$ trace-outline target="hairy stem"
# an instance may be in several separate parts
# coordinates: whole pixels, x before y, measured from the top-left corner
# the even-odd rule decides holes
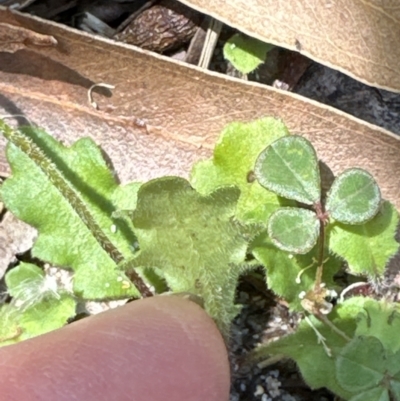
[[[71,205],[81,220],[90,231],[98,243],[116,264],[120,263],[125,259],[122,254],[107,236],[95,220],[84,203],[68,181],[57,168],[55,164],[32,139],[23,132],[14,130],[0,119],[0,129],[3,133],[6,139],[10,141],[29,157],[43,172],[54,186]],[[130,271],[129,277],[143,297],[148,297],[153,295],[149,288],[138,274],[134,271]]]

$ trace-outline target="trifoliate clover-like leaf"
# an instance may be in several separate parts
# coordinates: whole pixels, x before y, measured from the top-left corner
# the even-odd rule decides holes
[[[236,185],[240,190],[240,196],[237,208],[236,216],[241,220],[261,223],[265,224],[271,212],[280,206],[281,200],[276,194],[265,189],[253,178],[253,171],[256,159],[262,150],[277,139],[289,134],[285,125],[279,120],[269,117],[246,123],[237,122],[227,125],[223,131],[214,149],[213,158],[196,164],[192,169],[190,181],[194,188],[202,194],[206,195],[222,186]]]
[[[400,339],[399,335],[400,331],[400,307],[398,303],[392,303],[385,301],[379,301],[369,298],[367,298],[364,304],[363,310],[358,313],[357,320],[357,325],[356,336],[372,336],[379,339],[385,349],[393,353],[396,353],[400,351]],[[398,371],[400,371],[400,363],[398,366]]]
[[[386,388],[378,387],[377,388],[369,389],[363,392],[361,392],[350,398],[349,401],[390,401],[388,390]]]
[[[380,189],[372,176],[367,171],[357,168],[352,168],[345,171],[336,177],[328,193],[327,198],[326,209],[330,216],[341,223],[354,224],[363,224],[375,216],[378,212],[381,201]]]
[[[385,351],[382,344],[377,338],[370,336],[357,336],[344,346],[337,358],[336,363],[336,376],[340,385],[346,390],[355,393],[378,387],[385,375],[387,367]]]
[[[378,213],[375,217],[364,224],[360,225],[349,225],[336,222],[328,226],[329,244],[331,251],[347,261],[349,271],[354,274],[367,274],[372,277],[374,277],[382,275],[388,262],[396,253],[399,249],[400,244],[395,239],[396,232],[399,221],[399,215],[395,207],[385,200],[382,204]]]
[[[256,162],[255,169],[255,174],[257,179],[262,186],[288,199],[295,200],[310,205],[312,205],[319,201],[321,196],[321,189],[320,172],[316,153],[310,142],[304,138],[299,136],[294,135],[281,138],[277,140],[267,147],[259,156]]]
[[[206,311],[214,318],[223,332],[227,334],[230,323],[239,310],[234,303],[237,281],[242,269],[241,264],[245,261],[248,240],[245,228],[233,218],[240,191],[234,187],[222,188],[207,196],[203,196],[196,192],[185,179],[174,177],[165,177],[143,184],[139,190],[136,210],[129,212],[139,242],[140,250],[137,255],[130,263],[140,267],[155,268],[163,272],[169,286],[175,292],[189,292],[203,297]]]
[[[127,228],[125,223],[116,221],[111,217],[114,210],[111,200],[112,195],[117,187],[117,183],[105,160],[99,147],[89,138],[80,139],[70,147],[64,146],[42,130],[32,127],[26,127],[12,134],[22,145],[17,146],[12,143],[7,144],[7,157],[12,169],[12,176],[4,182],[0,190],[1,196],[8,209],[21,219],[38,229],[39,235],[33,249],[33,255],[54,265],[72,268],[74,272],[74,291],[82,297],[89,299],[117,298],[126,297],[139,294],[131,285],[121,285],[121,272],[116,272],[116,263],[99,243],[87,225],[87,220],[79,217],[78,208],[85,209],[97,231],[111,239],[112,244],[117,247],[122,257],[129,257],[133,254],[131,245],[135,240],[133,233]],[[63,191],[77,195],[82,202],[78,204],[62,195]],[[10,128],[2,124],[2,129],[10,132]]]
[[[264,356],[281,355],[291,358],[295,360],[306,383],[313,389],[326,387],[337,395],[347,400],[355,394],[339,385],[336,375],[336,359],[343,348],[348,342],[329,327],[311,315],[308,322],[306,319],[302,320],[295,333],[284,337],[276,341],[266,345],[261,345],[258,349],[255,356],[259,359],[263,358]],[[365,298],[361,297],[353,297],[341,304],[336,306],[332,312],[328,316],[330,321],[341,331],[352,339],[356,327],[356,323],[354,318],[363,307]]]
[[[288,207],[276,210],[271,216],[268,222],[268,233],[273,243],[279,248],[290,253],[301,254],[306,254],[314,247],[317,241],[319,233],[320,222],[317,218],[315,212],[305,209]]]
[[[239,71],[244,74],[247,74],[253,71],[261,64],[265,61],[267,52],[271,50],[273,46],[254,38],[239,33],[233,35],[225,44],[223,48],[224,57]]]

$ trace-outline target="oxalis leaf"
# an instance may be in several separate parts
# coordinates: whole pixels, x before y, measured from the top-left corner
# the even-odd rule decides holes
[[[67,319],[75,315],[76,302],[73,296],[64,290],[58,288],[56,280],[52,277],[46,276],[40,268],[34,265],[26,263],[21,264],[8,272],[5,278],[9,294],[13,297],[11,303],[3,305],[0,309],[0,346],[17,342],[51,331],[63,326],[67,323]]]
[[[257,350],[255,356],[260,359],[274,355],[282,355],[294,359],[299,367],[303,378],[312,389],[326,387],[337,395],[344,399],[348,399],[354,394],[342,387],[338,382],[336,376],[336,358],[347,343],[345,339],[314,317],[309,317],[313,327],[306,320],[302,320],[295,333],[280,339],[267,345],[261,345]],[[335,307],[328,317],[335,326],[351,338],[356,328],[356,322],[354,318],[362,309],[365,301],[363,297],[354,297]],[[320,337],[317,336],[315,329],[319,331]],[[329,349],[331,356],[327,355],[327,349]]]
[[[317,241],[319,233],[320,222],[317,218],[315,212],[304,209],[287,207],[276,210],[270,217],[268,224],[268,233],[273,243],[279,248],[285,251],[298,254],[304,254],[310,251],[315,245]]]
[[[400,332],[400,305],[397,303],[391,303],[384,300],[379,301],[369,298],[367,298],[364,304],[363,310],[358,313],[357,320],[357,326],[356,335],[361,336],[372,336],[377,338],[381,342],[385,349],[393,353],[396,353],[400,351],[400,336],[398,335]],[[400,363],[398,366],[400,372]]]
[[[7,144],[7,157],[12,169],[12,176],[4,182],[0,190],[1,196],[8,209],[21,219],[38,229],[39,235],[32,251],[34,256],[55,265],[72,268],[74,272],[74,292],[80,296],[89,299],[120,298],[139,294],[136,290],[122,273],[116,270],[117,262],[132,256],[132,248],[135,238],[124,222],[116,221],[111,217],[114,207],[111,202],[111,197],[117,186],[116,180],[106,163],[98,146],[90,138],[83,138],[70,147],[64,146],[42,130],[32,127],[22,128],[19,132],[12,129],[1,121],[0,129],[9,139],[14,141],[19,145]],[[100,243],[93,235],[94,230],[101,239]],[[112,238],[112,243],[107,243],[104,239]],[[80,198],[80,203],[74,200]]]
[[[203,297],[206,311],[215,319],[224,334],[228,333],[231,320],[235,317],[239,309],[233,304],[238,277],[244,268],[240,266],[245,260],[247,246],[246,229],[233,218],[240,191],[234,187],[222,188],[207,196],[203,196],[196,192],[185,179],[174,177],[165,177],[144,183],[139,190],[136,210],[127,213],[132,220],[139,243],[140,249],[137,256],[128,264],[162,270],[171,289],[175,292],[189,292]]]
[[[238,202],[236,215],[240,220],[265,224],[270,214],[279,207],[282,201],[276,194],[265,189],[256,181],[253,172],[255,161],[262,150],[277,139],[290,134],[282,121],[269,117],[246,123],[235,122],[226,126],[221,135],[215,147],[212,159],[198,162],[192,169],[190,181],[194,188],[203,195],[207,195],[219,187],[229,185],[236,185],[240,190],[240,197]]]
[[[351,224],[361,224],[366,222],[376,215],[379,209],[381,198],[380,189],[372,176],[367,171],[357,168],[353,168],[345,171],[338,176],[334,181],[331,188],[328,193],[327,197],[326,210],[332,218],[340,222]]]
[[[255,166],[255,173],[258,180],[261,185],[283,197],[301,202],[310,205],[312,205],[319,201],[321,196],[321,190],[320,173],[316,153],[310,142],[304,138],[299,136],[294,135],[281,138],[277,140],[260,153]]]
[[[396,393],[400,383],[399,379],[396,374],[400,371],[400,353],[393,354],[387,351],[377,337],[367,336],[359,336],[352,339],[342,350],[338,356],[336,361],[337,379],[339,384],[345,389],[355,394],[350,400],[366,399],[376,401],[385,400],[389,400],[389,391],[393,385]],[[362,393],[365,398],[360,398]],[[381,390],[379,393],[376,388]],[[391,371],[395,368],[395,372]]]
[[[399,244],[395,238],[396,231],[399,221],[399,215],[395,207],[385,200],[382,204],[377,215],[371,220],[361,225],[350,225],[337,222],[329,225],[327,230],[329,241],[329,246],[332,252],[345,259],[348,264],[349,271],[354,274],[367,274],[372,277],[383,275],[385,267],[391,258],[395,255],[399,248]]]

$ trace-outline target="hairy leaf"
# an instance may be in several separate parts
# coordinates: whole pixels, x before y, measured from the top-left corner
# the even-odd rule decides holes
[[[399,250],[399,244],[395,239],[396,230],[399,222],[399,214],[389,202],[385,201],[382,205],[378,213],[373,219],[362,225],[352,226],[343,224],[337,222],[328,226],[329,244],[331,251],[343,258],[347,261],[350,272],[357,274],[367,274],[371,276],[378,276],[383,274],[385,267],[390,259]]]
[[[139,188],[137,206],[134,212],[128,212],[131,217],[139,243],[140,249],[137,256],[128,264],[150,268],[157,268],[163,272],[170,287],[174,292],[189,292],[203,297],[206,311],[216,320],[223,332],[227,334],[230,323],[238,312],[238,307],[233,304],[238,277],[243,269],[241,265],[245,259],[248,240],[246,238],[247,229],[233,219],[240,190],[233,187],[222,188],[207,196],[203,196],[196,192],[185,179],[174,177],[165,177],[150,181]]]
[[[377,214],[381,201],[380,189],[372,176],[367,171],[357,168],[351,168],[337,176],[327,196],[326,211],[336,220],[342,223],[355,224],[361,224],[366,222]]]
[[[265,223],[271,212],[275,210],[280,205],[281,201],[278,196],[262,187],[254,178],[253,171],[256,159],[263,149],[278,138],[288,135],[289,133],[285,125],[279,120],[269,117],[247,123],[232,123],[225,127],[215,147],[213,158],[199,162],[192,168],[190,182],[196,190],[205,195],[224,185],[236,185],[241,192],[237,208],[237,217],[242,220]]]
[[[59,288],[54,277],[46,276],[40,268],[34,265],[26,263],[22,263],[10,271],[5,278],[8,289],[8,293],[13,297],[11,303],[3,305],[0,309],[0,346],[18,342],[56,329],[64,326],[69,318],[75,315],[76,302],[73,296],[64,290]]]
[[[298,208],[287,207],[276,210],[271,216],[268,222],[268,233],[273,243],[279,248],[285,251],[297,254],[306,254],[314,247],[317,241],[319,233],[320,221],[316,218],[316,214],[312,211]]]
[[[320,174],[316,152],[310,142],[306,139],[302,137],[293,135],[281,138],[277,140],[269,146],[261,153],[256,162],[255,171],[256,176],[261,185],[283,197],[311,205],[320,200],[321,192]]]
[[[17,132],[12,134],[24,141],[23,150],[11,143],[7,146],[7,155],[13,174],[2,186],[0,191],[5,204],[17,217],[38,229],[39,235],[33,249],[33,255],[43,260],[59,266],[72,268],[74,272],[74,291],[84,298],[98,299],[127,297],[138,293],[131,285],[121,285],[122,281],[126,282],[126,277],[115,269],[116,263],[104,249],[103,245],[93,235],[93,230],[105,237],[111,238],[112,245],[117,246],[122,257],[132,255],[132,244],[136,239],[124,222],[115,221],[111,216],[114,209],[110,199],[117,186],[116,180],[107,165],[98,146],[89,138],[81,139],[70,147],[66,147],[41,130],[31,127],[22,129],[23,135]],[[92,229],[88,228],[87,215],[91,218]],[[85,217],[79,214],[79,208],[85,209]],[[67,199],[65,193],[73,196]],[[44,158],[38,148],[43,150]],[[82,201],[77,203],[76,198]]]
[[[265,61],[267,52],[271,50],[273,46],[257,39],[246,36],[240,33],[238,33],[229,38],[225,44],[223,50],[224,56],[236,69],[242,73],[247,74],[253,71],[261,64]]]

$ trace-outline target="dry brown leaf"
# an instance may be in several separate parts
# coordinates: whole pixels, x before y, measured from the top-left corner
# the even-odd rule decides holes
[[[16,254],[25,252],[31,248],[36,235],[36,230],[27,224],[19,220],[7,211],[0,223],[0,278],[2,277],[9,266],[15,260]]]
[[[398,65],[400,58],[400,47],[398,43],[400,35],[400,9],[398,0],[387,1],[377,0],[305,0],[287,1],[265,0],[208,0],[179,0],[184,3],[227,24],[263,41],[293,50],[297,50],[320,63],[341,71],[367,84],[398,92],[400,91],[400,77]]]
[[[6,23],[0,23],[0,51],[11,52],[11,53],[29,46],[53,46],[57,45],[57,41],[52,36],[46,35],[42,35],[27,29]]]
[[[374,175],[383,191],[383,195],[400,209],[400,139],[394,135],[335,110],[290,93],[209,72],[122,44],[96,37],[29,16],[0,11],[0,22],[7,21],[37,32],[55,37],[59,45],[54,48],[40,48],[40,52],[22,50],[13,54],[1,53],[0,74],[1,114],[24,114],[32,121],[68,144],[82,136],[90,136],[100,143],[110,157],[122,181],[147,179],[168,174],[187,176],[194,161],[208,157],[222,128],[231,121],[247,121],[268,115],[281,118],[293,133],[304,135],[312,141],[323,161],[330,166],[335,174],[350,166],[364,167]],[[115,85],[112,95],[106,93],[93,95],[101,110],[92,109],[87,99],[87,89],[98,81]],[[0,172],[9,173],[4,154],[4,140],[0,144]]]

